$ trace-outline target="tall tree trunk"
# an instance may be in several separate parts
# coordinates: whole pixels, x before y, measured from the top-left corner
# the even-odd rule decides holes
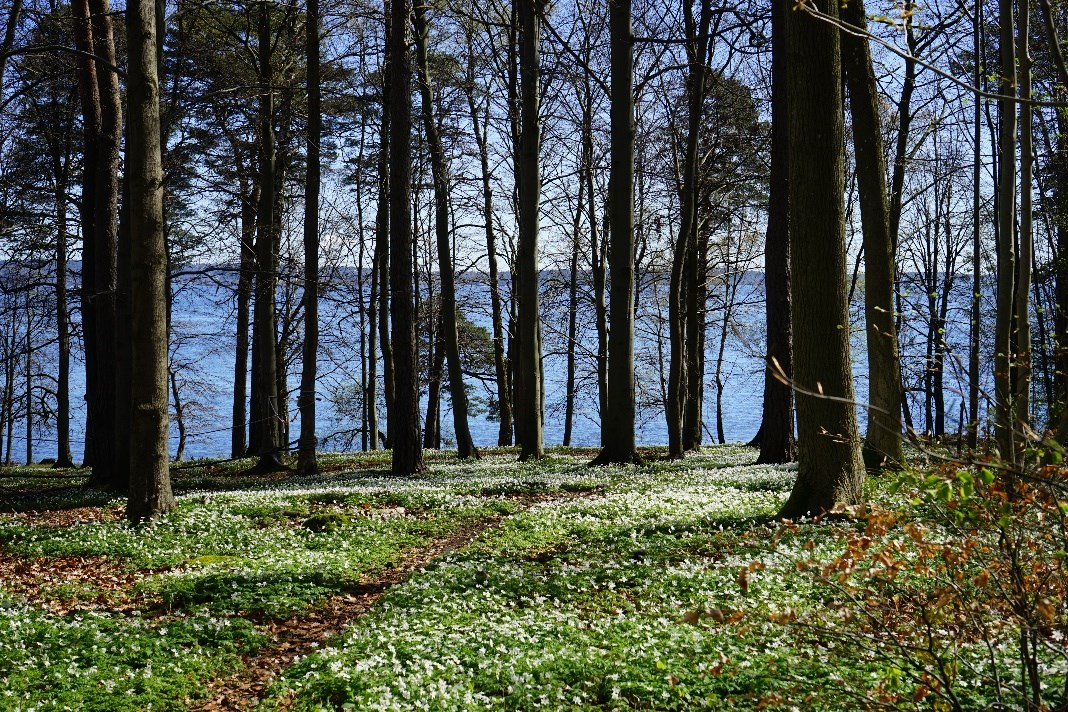
[[[852,385],[846,276],[844,205],[844,157],[839,29],[807,12],[787,13],[787,69],[790,115],[790,144],[791,265],[793,280],[793,361],[797,400],[799,470],[794,487],[779,516],[790,517],[823,513],[840,504],[855,504],[862,498],[864,477]],[[830,2],[823,11],[837,19],[838,5]]]
[[[130,389],[132,402],[120,404],[130,409],[130,469],[131,473],[127,517],[134,522],[153,520],[173,509],[175,504],[170,485],[168,454],[168,345],[165,290],[167,263],[163,216],[163,179],[160,129],[156,29],[156,0],[136,0],[127,9],[127,36],[129,44],[129,121],[126,165],[129,177],[131,293],[131,366]]]
[[[868,427],[864,445],[865,462],[869,467],[898,466],[904,462],[901,438],[901,375],[894,307],[895,254],[891,243],[885,161],[879,113],[879,100],[867,33],[867,21],[863,0],[854,0],[842,6],[843,21],[859,30],[859,36],[841,32],[843,66],[848,83],[862,221],[865,262],[865,314],[869,384]]]
[[[68,289],[67,276],[68,266],[67,243],[68,239],[67,218],[67,169],[56,161],[56,171],[57,181],[55,198],[57,219],[56,263],[56,315],[58,355],[56,428],[57,434],[57,455],[54,467],[59,468],[75,467],[70,442],[70,332],[68,308]]]
[[[117,247],[120,147],[122,132],[121,99],[117,73],[98,64],[97,78],[101,111],[101,130],[99,135],[94,227],[96,231],[94,269],[96,311],[98,390],[94,437],[96,441],[93,479],[99,484],[125,490],[129,482],[129,463],[117,460],[118,436],[116,429],[117,348],[116,337]],[[108,0],[89,0],[97,55],[107,64],[117,66],[113,24]]]
[[[275,233],[276,181],[276,143],[273,122],[274,107],[271,56],[272,33],[269,2],[262,0],[257,35],[260,78],[260,198],[257,211],[256,270],[253,336],[253,357],[252,382],[254,394],[260,405],[260,414],[253,410],[253,427],[258,433],[257,441],[258,471],[282,470],[281,453],[282,448],[278,380],[276,310],[276,293],[277,289]]]
[[[1030,312],[1031,273],[1033,258],[1033,223],[1032,200],[1034,165],[1033,140],[1033,105],[1022,102],[1019,106],[1020,177],[1020,200],[1018,252],[1016,262],[1013,326],[1013,409],[1016,426],[1025,432],[1030,425],[1030,390],[1032,375]],[[1030,100],[1032,91],[1031,57],[1029,47],[1030,17],[1030,0],[1019,0],[1017,29],[1019,86],[1020,96]]]
[[[1017,133],[1015,100],[1017,84],[1013,7],[1013,0],[999,0],[999,14],[1000,36],[999,42],[1001,85],[999,90],[1003,97],[999,102],[999,132],[997,188],[998,206],[997,292],[994,377],[995,391],[995,431],[1001,457],[1009,464],[1015,460],[1016,441],[1015,432],[1016,420],[1013,401],[1012,374],[1015,263],[1014,234],[1016,187],[1016,141]]]
[[[634,266],[634,122],[633,99],[633,33],[631,19],[631,0],[609,0],[609,15],[611,55],[611,165],[609,192],[610,248],[610,275],[611,285],[608,386],[608,412],[602,416],[605,426],[602,450],[591,464],[636,463],[641,461],[636,448],[635,417],[634,324],[635,271]]]
[[[707,54],[711,9],[710,0],[702,0],[700,19],[695,25],[691,7],[684,8],[688,73],[688,115],[686,143],[682,172],[681,223],[673,258],[669,284],[669,325],[670,349],[667,409],[668,451],[669,457],[681,457],[689,443],[685,437],[686,406],[690,388],[701,388],[701,383],[689,383],[687,376],[690,372],[687,349],[696,345],[696,325],[688,323],[693,313],[686,301],[699,298],[691,289],[696,282],[697,184],[700,161],[699,150],[700,123],[706,86],[704,62]]]
[[[567,349],[565,418],[562,445],[568,448],[571,444],[575,411],[576,383],[576,361],[579,261],[581,249],[580,235],[583,207],[583,201],[585,185],[580,175],[578,183],[578,191],[575,214],[572,229],[572,243],[569,263]]]
[[[301,422],[297,471],[298,475],[312,475],[318,472],[316,460],[316,382],[319,335],[319,221],[318,217],[320,185],[320,144],[322,129],[320,90],[319,0],[307,0],[306,38],[308,113],[304,225],[304,260],[305,280],[303,293],[305,329],[302,354],[302,369],[299,402]]]
[[[972,286],[969,345],[969,377],[967,446],[972,453],[977,449],[979,422],[981,316],[982,274],[980,213],[981,201],[980,188],[982,164],[981,159],[982,125],[981,102],[975,100],[973,110],[974,151],[973,156],[973,185]],[[982,35],[981,26],[982,4],[976,3],[973,10],[973,82],[977,89],[982,87]]]
[[[377,398],[377,382],[378,364],[377,355],[378,341],[377,337],[378,301],[378,260],[384,244],[376,231],[375,243],[370,272],[370,284],[367,311],[367,332],[366,373],[365,410],[368,433],[368,443],[371,450],[378,450],[380,446]],[[360,292],[360,299],[363,299],[362,286]]]
[[[469,52],[468,75],[469,90],[467,94],[472,120],[473,132],[478,149],[480,162],[487,256],[488,264],[495,377],[499,417],[498,446],[511,445],[513,422],[509,372],[505,355],[505,344],[499,276],[498,271],[493,196],[489,158],[487,129],[480,118],[480,111],[475,101],[474,54],[473,50]]]
[[[538,251],[541,180],[540,169],[540,120],[539,116],[540,24],[541,0],[514,0],[518,5],[520,33],[519,51],[522,127],[519,155],[519,211],[520,223],[518,264],[519,288],[517,296],[520,343],[518,369],[522,386],[515,407],[520,414],[519,425],[522,431],[520,460],[539,459],[544,456],[544,434],[542,402]]]
[[[449,183],[447,166],[439,128],[434,113],[434,96],[427,56],[427,45],[429,30],[425,5],[420,2],[414,6],[416,52],[420,75],[420,90],[425,133],[430,152],[435,208],[435,229],[440,285],[440,324],[444,345],[458,458],[480,457],[472,439],[468,418],[468,405],[460,358],[458,334],[455,281],[449,222]]]
[[[392,100],[390,104],[390,231],[390,314],[392,322],[394,393],[393,412],[389,414],[389,437],[393,446],[392,475],[407,476],[424,470],[423,452],[420,443],[418,363],[418,347],[414,306],[411,201],[411,133],[410,78],[411,72],[408,42],[408,27],[411,8],[410,0],[392,0],[391,64],[390,68]]]
[[[383,387],[386,421],[384,448],[391,448],[394,410],[394,363],[389,330],[390,318],[389,306],[390,300],[389,288],[390,202],[391,190],[390,164],[392,73],[392,21],[390,0],[385,1],[385,43],[383,54],[382,116],[378,162],[379,172],[379,190],[376,220],[376,237],[374,263],[375,274],[371,278],[378,281],[378,337],[382,354]]]
[[[231,458],[238,458],[253,454],[258,443],[249,442],[246,450],[246,433],[259,432],[256,428],[249,428],[248,416],[249,328],[252,288],[256,262],[255,240],[257,204],[260,198],[258,181],[247,181],[253,185],[241,185],[240,258],[237,291],[236,337],[231,439]]]
[[[792,337],[790,253],[789,166],[789,144],[786,75],[785,28],[787,5],[782,2],[773,2],[771,11],[772,31],[772,67],[771,146],[769,192],[769,206],[765,254],[765,288],[767,327],[767,364],[764,381],[762,422],[758,436],[759,448],[758,463],[780,463],[792,461],[796,454],[793,407],[791,342]]]

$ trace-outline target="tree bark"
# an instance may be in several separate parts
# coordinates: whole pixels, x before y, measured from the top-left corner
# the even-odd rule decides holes
[[[415,45],[420,74],[420,90],[425,133],[430,152],[435,208],[435,229],[440,285],[440,322],[446,359],[458,458],[480,458],[473,442],[468,419],[468,405],[459,352],[455,280],[449,221],[449,178],[440,132],[434,113],[434,94],[427,57],[427,45],[429,30],[425,5],[421,2],[414,5]]]
[[[844,207],[844,155],[839,31],[834,26],[803,11],[787,13],[787,73],[790,157],[791,265],[793,280],[793,360],[797,399],[799,470],[793,491],[780,512],[782,518],[821,514],[840,504],[855,504],[862,499],[864,477],[852,387],[846,276]],[[839,10],[833,1],[820,10],[836,18]]]
[[[418,364],[418,348],[414,307],[411,202],[411,150],[410,63],[408,43],[408,27],[411,8],[410,0],[392,0],[391,75],[391,90],[394,100],[390,102],[390,266],[390,314],[392,322],[392,336],[394,376],[394,402],[389,424],[389,434],[393,448],[391,473],[396,476],[408,476],[425,470],[420,442]]]
[[[254,397],[259,402],[259,409],[253,409],[253,429],[258,433],[256,455],[258,459],[256,470],[272,471],[284,468],[281,459],[282,450],[278,380],[276,306],[277,277],[275,268],[276,252],[276,223],[274,213],[276,206],[276,142],[273,124],[274,107],[271,56],[272,33],[269,3],[263,0],[259,15],[257,36],[260,79],[260,198],[257,211],[256,270],[253,336],[253,358],[252,381]]]
[[[129,120],[126,163],[129,179],[130,211],[131,315],[132,319],[130,348],[131,362],[130,390],[132,401],[119,407],[130,407],[131,475],[127,516],[133,522],[151,521],[172,510],[175,504],[170,485],[168,454],[168,341],[166,315],[167,252],[164,234],[163,209],[163,180],[159,110],[159,92],[156,45],[156,0],[136,0],[127,8],[127,35],[129,46]]]
[[[1012,361],[1013,347],[1015,259],[1014,240],[1016,187],[1016,144],[1017,132],[1015,99],[1017,88],[1017,77],[1013,7],[1013,0],[999,0],[999,14],[1000,36],[999,43],[1001,84],[999,91],[1003,97],[999,102],[999,141],[997,162],[998,234],[994,379],[995,393],[995,432],[1001,458],[1008,463],[1014,462],[1016,446],[1015,427],[1016,422],[1012,381]]]
[[[320,150],[322,127],[320,90],[320,64],[319,9],[318,0],[307,0],[306,39],[308,110],[306,172],[304,223],[304,262],[305,278],[303,295],[304,309],[304,338],[302,352],[302,369],[299,402],[301,425],[298,453],[297,474],[308,476],[318,473],[316,458],[316,382],[319,335],[319,236]]]
[[[894,306],[895,258],[890,236],[889,211],[882,133],[878,112],[879,100],[867,33],[867,19],[862,0],[853,0],[843,6],[842,16],[845,23],[857,28],[861,36],[841,32],[843,66],[848,84],[861,212],[865,261],[865,315],[869,385],[868,427],[864,445],[865,462],[869,467],[900,466],[904,461],[901,437],[901,376]]]
[[[602,415],[605,427],[601,453],[590,464],[637,463],[641,461],[636,448],[635,419],[634,316],[635,275],[634,262],[634,133],[633,88],[633,34],[631,16],[631,0],[609,0],[609,15],[611,55],[611,162],[609,191],[610,249],[610,274],[611,286],[608,383],[608,413]]]
[[[757,463],[780,463],[792,461],[796,455],[793,405],[791,344],[792,340],[790,248],[788,94],[786,83],[785,27],[787,8],[786,3],[773,1],[771,10],[772,30],[772,115],[768,221],[766,233],[765,262],[765,290],[767,325],[767,365],[764,382],[762,423],[757,438],[760,450]]]
[[[540,24],[541,0],[515,0],[518,6],[520,32],[519,55],[521,86],[521,110],[522,128],[519,150],[519,214],[520,222],[518,258],[519,288],[517,296],[520,343],[518,368],[522,388],[518,390],[516,408],[520,415],[519,424],[522,431],[520,460],[539,459],[544,456],[544,434],[542,402],[538,251],[541,180],[540,171],[540,123],[539,112]]]
[[[513,418],[508,364],[505,354],[505,344],[499,276],[498,272],[493,195],[489,162],[488,137],[480,117],[480,111],[475,101],[474,50],[470,49],[468,61],[468,87],[467,96],[472,119],[472,128],[479,154],[480,165],[491,305],[491,314],[495,377],[499,417],[498,447],[512,444]]]

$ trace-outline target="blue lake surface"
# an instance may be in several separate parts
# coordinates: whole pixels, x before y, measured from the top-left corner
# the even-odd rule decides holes
[[[229,456],[234,363],[234,305],[232,272],[219,272],[210,279],[189,277],[174,281],[172,361],[187,414],[186,458]],[[318,433],[324,449],[358,449],[361,360],[359,294],[356,269],[337,270],[321,302],[322,346],[319,361]],[[762,404],[764,331],[763,274],[749,271],[739,281],[723,347],[723,430],[727,441],[748,441],[760,426]],[[640,445],[666,445],[667,435],[661,402],[666,374],[667,337],[661,315],[667,316],[664,277],[644,276],[637,324],[638,436]],[[566,374],[567,292],[563,273],[547,272],[542,275],[543,352],[546,394],[545,443],[558,445],[563,439]],[[599,446],[595,372],[596,332],[592,306],[587,298],[579,309],[576,345],[579,356],[576,406],[572,445]],[[966,297],[955,298],[946,337],[953,353],[946,365],[947,431],[957,430],[960,393],[966,390],[963,365],[968,332]],[[714,280],[709,301],[704,411],[705,443],[714,441],[717,427],[715,373],[723,326],[723,286]],[[494,395],[492,379],[467,380],[476,410],[470,425],[477,446],[496,445],[499,423],[489,418],[485,406]],[[921,309],[906,305],[902,342],[903,359],[908,373],[923,374],[925,326]],[[458,308],[475,324],[490,329],[489,288],[480,278],[461,281]],[[84,435],[84,366],[79,352],[72,359],[71,397],[72,407],[71,438],[76,461],[81,459]],[[858,289],[854,299],[852,349],[856,399],[863,403],[867,396],[867,378]],[[300,427],[295,401],[300,372],[299,334],[293,339],[289,373],[290,437],[295,440]],[[55,457],[55,434],[52,424],[43,419],[34,426],[34,458]],[[20,420],[13,429],[12,453],[16,462],[25,459],[25,423]],[[451,412],[444,396],[441,419],[444,448],[452,445]],[[37,367],[54,374],[55,348],[43,348],[36,354]],[[292,312],[299,299],[299,288],[281,286],[279,303]],[[913,413],[918,430],[924,428],[922,404],[913,392]],[[177,430],[172,422],[172,455],[178,446]],[[860,408],[862,428],[867,416]]]

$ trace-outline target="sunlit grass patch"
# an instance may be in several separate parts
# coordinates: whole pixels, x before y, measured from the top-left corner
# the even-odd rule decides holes
[[[156,621],[101,612],[84,612],[63,616],[50,615],[27,603],[0,597],[0,708],[15,711],[88,709],[95,710],[184,710],[184,701],[202,694],[206,680],[237,668],[240,654],[253,650],[262,640],[247,621],[212,617],[200,612]]]

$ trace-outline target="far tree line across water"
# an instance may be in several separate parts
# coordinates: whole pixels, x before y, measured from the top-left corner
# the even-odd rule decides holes
[[[228,429],[230,457],[256,456],[261,471],[283,468],[295,447],[297,474],[313,474],[324,428],[316,404],[344,391],[353,447],[391,448],[394,475],[420,473],[423,447],[440,447],[448,429],[460,458],[478,458],[478,446],[516,444],[524,461],[543,456],[547,416],[563,423],[562,441],[571,443],[584,400],[598,427],[599,464],[637,462],[638,427],[656,411],[672,458],[724,436],[724,393],[738,359],[756,360],[761,420],[751,434],[764,462],[800,461],[797,485],[782,514],[816,513],[859,500],[865,468],[899,464],[906,429],[956,436],[972,450],[990,425],[1000,457],[1011,463],[1042,428],[1065,432],[1068,278],[1061,249],[1068,237],[1068,142],[1063,103],[1068,77],[1058,35],[1063,7],[976,3],[960,12],[908,3],[897,8],[782,3],[714,7],[710,1],[631,7],[631,2],[547,4],[534,0],[434,7],[398,0],[362,8],[317,2],[135,3],[113,9],[106,0],[38,6],[12,0],[5,12],[0,64],[4,248],[0,413],[10,460],[15,422],[55,432],[57,466],[74,465],[77,440],[95,486],[131,491],[131,518],[151,519],[170,509],[168,419],[188,438],[203,381],[229,385],[229,412],[213,416],[214,430]],[[84,364],[85,432],[72,432],[72,384]],[[475,440],[471,423],[481,407],[495,417],[495,437]],[[227,371],[196,377],[207,361]],[[856,402],[871,406],[858,424]]]

